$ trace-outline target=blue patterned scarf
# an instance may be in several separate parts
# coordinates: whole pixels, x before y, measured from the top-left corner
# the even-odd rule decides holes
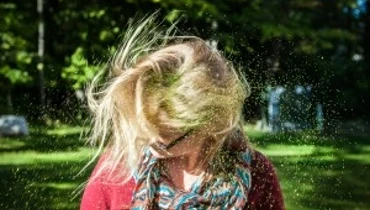
[[[251,181],[250,165],[252,157],[251,153],[249,149],[238,153],[235,167],[235,171],[230,178],[222,176],[216,176],[206,183],[201,180],[195,182],[188,192],[183,191],[174,187],[167,176],[160,169],[159,160],[152,155],[148,148],[143,155],[140,166],[134,176],[136,183],[136,187],[134,191],[131,209],[136,210],[169,209],[174,209],[178,210],[187,209],[243,209],[246,207],[248,199],[248,193],[251,188]]]

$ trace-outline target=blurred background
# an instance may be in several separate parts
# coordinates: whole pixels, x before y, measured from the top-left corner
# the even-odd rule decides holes
[[[81,195],[78,186],[86,180],[91,170],[91,166],[84,172],[77,175],[95,151],[84,144],[81,134],[88,129],[89,118],[84,91],[87,83],[106,62],[118,46],[129,21],[158,11],[165,27],[181,18],[177,26],[180,35],[197,35],[222,51],[247,78],[253,93],[244,105],[245,131],[253,144],[274,162],[282,184],[287,209],[370,209],[370,168],[370,0],[292,0],[110,0],[75,0],[34,0],[30,1],[2,0],[0,4],[0,178],[0,209],[77,209]]]

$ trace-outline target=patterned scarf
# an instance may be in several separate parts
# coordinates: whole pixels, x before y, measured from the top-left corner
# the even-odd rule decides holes
[[[247,205],[248,197],[248,193],[251,188],[251,176],[249,167],[252,159],[251,153],[248,149],[242,152],[238,153],[235,167],[235,171],[231,178],[226,178],[221,176],[217,176],[211,179],[210,182],[206,183],[199,180],[192,185],[191,189],[187,192],[175,188],[168,178],[161,172],[158,159],[153,156],[148,148],[143,155],[141,164],[134,177],[136,181],[136,187],[133,196],[131,209],[136,210],[169,209],[174,209],[178,210],[187,209],[244,209]]]

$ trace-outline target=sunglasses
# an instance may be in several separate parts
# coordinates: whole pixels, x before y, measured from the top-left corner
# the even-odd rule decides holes
[[[151,145],[154,148],[158,150],[164,151],[166,152],[180,142],[186,138],[193,130],[189,130],[189,131],[185,133],[185,134],[174,140],[170,143],[167,145],[161,142],[156,142]]]

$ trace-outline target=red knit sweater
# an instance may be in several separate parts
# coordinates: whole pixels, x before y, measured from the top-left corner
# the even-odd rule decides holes
[[[276,173],[272,164],[265,156],[258,152],[256,152],[251,166],[252,178],[252,188],[248,196],[248,205],[250,210],[285,210],[282,194]],[[104,183],[105,177],[102,176],[95,179],[86,186],[81,203],[80,210],[116,210],[129,209],[130,207],[133,190],[135,186],[135,181],[132,179],[124,184]],[[98,163],[93,173],[100,167]]]

